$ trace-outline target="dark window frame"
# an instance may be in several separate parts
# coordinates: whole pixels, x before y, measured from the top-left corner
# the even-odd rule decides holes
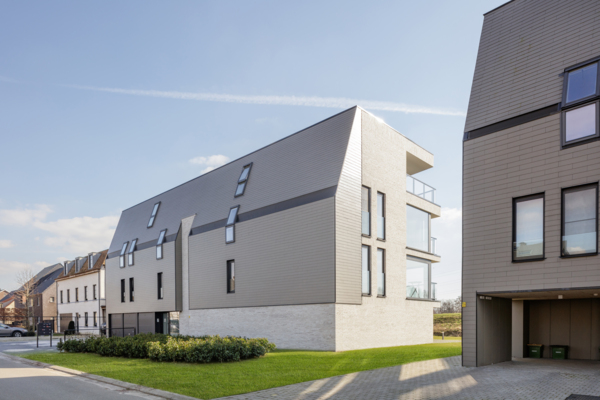
[[[84,286],[84,301],[88,301],[87,290],[87,286]]]
[[[75,302],[78,302],[79,300],[79,293],[78,288],[79,287],[75,288]]]
[[[166,239],[167,229],[165,229],[160,231],[159,236],[156,247],[156,259],[158,260],[163,259],[164,254],[163,251],[163,243],[164,243]],[[161,234],[162,236],[162,241],[161,238]],[[160,252],[160,256],[159,258],[159,254]],[[164,236],[163,234],[164,231]]]
[[[225,243],[228,244],[234,243],[236,238],[235,231],[235,225],[238,221],[239,217],[239,213],[240,205],[236,205],[236,206],[231,207],[227,216],[226,224],[225,229]],[[235,215],[233,223],[229,223],[229,215],[231,214],[231,210],[234,210],[232,209],[237,209]],[[228,229],[232,229],[232,235],[233,239],[229,241],[227,239],[227,233]]]
[[[129,266],[133,266],[134,264],[134,253],[136,250],[138,238],[135,239],[134,238],[131,242],[130,248],[127,254],[128,262],[127,260],[127,265]]]
[[[561,147],[563,149],[596,141],[600,139],[600,100],[595,100],[582,104],[578,104],[572,107],[570,107],[561,111],[560,123],[561,139]],[[594,104],[595,104],[596,108],[595,134],[587,136],[577,139],[566,141],[566,128],[567,130],[566,119],[567,113],[576,109],[581,108],[588,106]]]
[[[371,285],[372,287],[372,274],[371,261],[372,257],[371,252],[371,247],[370,245],[362,244],[361,247],[361,290],[362,296],[371,296],[372,290]],[[369,290],[367,293],[363,292],[362,289],[363,285],[362,284],[362,250],[363,248],[367,248],[367,264],[369,280],[369,287],[368,285]]]
[[[361,205],[362,203],[362,188],[368,189],[367,190],[368,194],[367,203],[367,211],[369,215],[368,222],[368,234],[363,233],[362,230],[362,204],[361,207],[361,235],[364,237],[371,237],[372,232],[371,213],[372,206],[371,205],[371,188],[367,186],[363,185],[361,185]]]
[[[567,68],[565,68],[563,75],[563,85],[561,101],[561,109],[570,108],[590,101],[596,99],[600,96],[600,57],[596,57],[596,58],[589,60],[583,62]],[[583,68],[593,64],[597,64],[596,89],[595,94],[579,99],[567,103],[568,78],[570,73],[581,68]]]
[[[377,191],[377,200],[381,194],[382,198],[382,212],[381,212],[383,220],[383,237],[379,237],[379,230],[377,230],[377,235],[376,235],[378,240],[385,240],[386,238],[386,207],[387,209],[386,200],[386,194],[382,192]],[[377,227],[379,227],[379,215],[377,215],[378,219],[377,223]],[[378,214],[379,212],[379,202],[377,202],[378,206]]]
[[[93,313],[93,326],[96,327],[98,326],[97,316],[97,312],[95,310]]]
[[[227,260],[226,264],[227,274],[227,294],[231,294],[235,293],[235,260],[231,259],[233,260]],[[231,285],[232,280],[233,281],[233,285]]]
[[[250,163],[243,166],[242,171],[236,185],[236,189],[234,193],[234,198],[239,197],[244,195],[247,187],[251,172],[253,164],[253,162]],[[248,168],[249,169],[248,174],[246,178],[242,180],[241,178],[243,173],[246,168]],[[244,185],[241,193],[237,195],[238,187],[242,184]]]
[[[126,294],[125,279],[121,279],[121,303],[125,303],[126,301]]]
[[[160,273],[157,273],[157,299],[160,300],[164,299],[164,292],[162,278],[163,273],[162,272],[158,272]]]
[[[97,285],[95,283],[93,286],[93,300],[97,300],[97,293],[96,289]]]
[[[512,234],[511,251],[512,263],[518,263],[525,262],[542,261],[546,259],[545,254],[545,246],[546,242],[545,231],[545,213],[546,209],[545,192],[512,198]],[[543,250],[541,256],[537,256],[526,258],[521,258],[515,259],[514,248],[516,241],[516,228],[517,230],[516,221],[516,207],[518,202],[537,199],[538,198],[543,198],[543,221],[542,225],[543,237]]]
[[[129,281],[129,300],[130,302],[134,302],[135,296],[134,282],[134,278],[130,276]]]
[[[418,257],[407,255],[406,260],[412,259],[414,261],[428,264],[428,298],[410,297],[406,296],[407,301],[408,300],[431,301],[435,301],[432,296],[432,267],[433,262],[430,260]]]
[[[88,312],[85,312],[84,315],[84,326],[86,327],[90,326],[88,324]]]
[[[597,181],[595,182],[563,188],[561,188],[561,223],[560,246],[561,254],[560,258],[574,258],[581,257],[598,256],[598,228],[599,224],[598,219],[598,212],[599,190],[599,182]],[[595,215],[596,223],[596,251],[588,253],[581,254],[567,255],[564,254],[563,243],[562,244],[565,228],[565,218],[565,191],[580,188],[582,189],[586,187],[595,187],[596,193]]]
[[[119,267],[121,268],[125,268],[125,255],[127,250],[128,244],[129,246],[129,241],[125,241],[123,245],[120,253],[119,260]]]
[[[148,222],[147,229],[149,229],[153,227],[154,223],[160,207],[161,203],[161,200],[153,205],[151,216]]]
[[[378,255],[380,251],[383,253],[382,262],[383,284],[383,294],[377,293],[377,297],[378,297],[382,298],[387,296],[387,280],[386,265],[387,267],[386,256],[386,249],[384,248],[379,248],[378,246],[377,251]],[[379,255],[377,259],[379,262]],[[378,267],[379,270],[379,264],[377,267]],[[379,271],[378,269],[378,273],[379,275]],[[379,284],[378,287],[379,289]]]
[[[70,289],[67,289],[67,303],[70,303]]]
[[[63,297],[63,290],[60,290],[60,303],[63,304],[64,304]]]

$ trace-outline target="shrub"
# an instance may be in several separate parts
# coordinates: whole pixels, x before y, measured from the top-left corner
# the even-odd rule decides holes
[[[199,363],[239,361],[246,359],[259,357],[275,349],[275,345],[264,338],[253,339],[237,337],[204,336],[200,337],[183,336],[173,337],[162,334],[139,334],[134,336],[122,337],[91,337],[83,339],[69,339],[59,343],[56,348],[60,351],[90,353],[96,353],[102,356],[109,356],[133,358],[148,358],[155,361],[161,361]]]

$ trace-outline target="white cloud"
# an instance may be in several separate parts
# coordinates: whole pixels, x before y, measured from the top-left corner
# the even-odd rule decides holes
[[[188,160],[192,164],[206,166],[202,171],[201,169],[201,174],[209,172],[222,165],[226,164],[230,160],[228,156],[222,155],[213,155],[206,157],[201,156]]]
[[[0,224],[15,226],[24,226],[32,224],[35,220],[44,220],[52,210],[50,206],[41,204],[43,205],[37,205],[31,209],[6,209],[0,210]]]
[[[239,95],[208,93],[200,93],[150,90],[138,90],[72,85],[63,85],[65,86],[78,89],[132,95],[187,100],[250,104],[303,106],[342,109],[349,108],[355,105],[359,105],[369,110],[376,110],[407,113],[408,114],[428,114],[452,116],[465,116],[465,112],[453,110],[428,107],[401,103],[332,97],[302,96],[251,95]]]
[[[44,268],[51,265],[56,264],[50,262],[38,261],[30,263],[0,259],[0,280],[1,284],[0,288],[10,291],[15,290],[19,287],[19,285],[16,279],[16,275],[23,270],[29,268],[36,274]]]
[[[442,208],[442,216],[432,220],[432,236],[437,237],[436,251],[441,257],[441,262],[433,265],[432,281],[437,282],[437,298],[450,299],[455,298],[461,294],[462,247],[462,208]]]
[[[10,248],[15,246],[14,242],[13,242],[10,240],[0,240],[0,249],[5,249]]]

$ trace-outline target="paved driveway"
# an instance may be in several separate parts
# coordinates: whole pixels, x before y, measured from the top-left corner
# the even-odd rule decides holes
[[[571,394],[591,395],[600,396],[600,362],[567,360],[541,360],[525,359],[477,368],[464,368],[460,366],[461,358],[456,357],[412,363],[400,366],[362,372],[277,388],[241,395],[221,398],[231,400],[261,400],[265,399],[314,400],[364,400],[368,399],[385,400],[411,400],[432,399],[455,400],[507,400],[511,399],[536,400],[564,400]]]

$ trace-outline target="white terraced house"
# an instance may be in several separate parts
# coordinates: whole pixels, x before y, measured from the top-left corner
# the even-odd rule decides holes
[[[124,335],[142,332],[159,332],[195,335],[214,334],[267,338],[282,348],[341,350],[432,343],[433,308],[440,304],[435,299],[435,284],[431,282],[431,264],[439,262],[430,233],[430,220],[440,216],[440,206],[435,203],[435,191],[412,176],[433,167],[433,155],[360,107],[353,107],[123,211],[106,258],[108,307],[110,335]]]

